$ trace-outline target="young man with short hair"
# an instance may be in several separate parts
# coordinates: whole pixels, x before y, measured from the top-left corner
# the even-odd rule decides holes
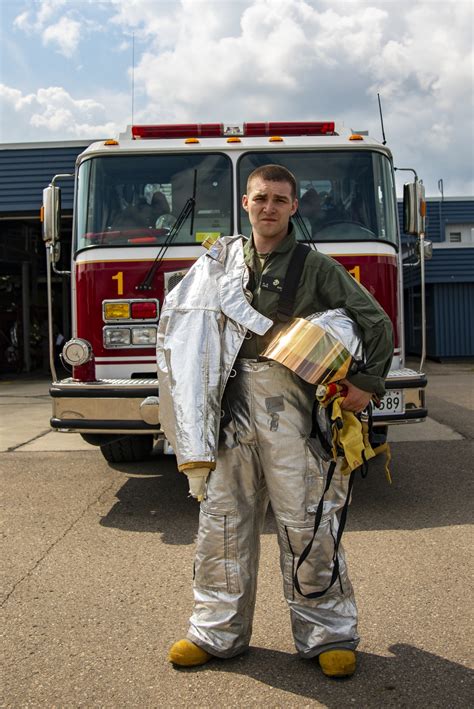
[[[197,342],[207,342],[199,357],[222,362],[223,378],[213,383],[213,364],[194,378],[193,392],[197,416],[195,424],[187,426],[176,417],[181,434],[176,436],[178,467],[189,476],[191,493],[202,500],[195,562],[194,607],[187,638],[174,643],[168,659],[178,666],[202,665],[213,657],[229,658],[244,651],[249,647],[255,601],[261,531],[269,501],[276,519],[284,592],[290,611],[296,649],[303,658],[317,658],[324,673],[332,677],[350,676],[356,668],[357,610],[342,547],[338,546],[339,572],[337,580],[320,598],[317,591],[327,587],[332,574],[339,515],[348,496],[348,478],[337,469],[325,494],[323,516],[309,554],[300,570],[300,594],[294,584],[295,564],[313,536],[315,513],[325,488],[328,464],[315,456],[308,445],[315,389],[287,368],[260,356],[272,338],[272,325],[278,318],[280,295],[286,278],[290,278],[296,239],[291,219],[298,207],[295,176],[279,165],[266,165],[250,174],[242,203],[249,216],[253,234],[243,247],[239,237],[224,237],[207,260],[197,262],[195,272],[163,309],[158,358],[161,393],[166,411],[166,390],[180,402],[173,411],[186,411],[180,399],[188,394],[178,392],[179,371],[173,369],[173,354],[183,341],[173,336],[188,316],[187,333],[200,328]],[[343,380],[348,390],[342,407],[354,412],[363,411],[374,393],[381,397],[393,350],[391,322],[376,301],[334,260],[312,249],[307,255],[297,287],[293,316],[299,317],[343,307],[359,327],[365,347],[365,369]],[[230,277],[242,267],[247,271],[246,293],[250,304],[226,297],[226,289],[241,281]],[[213,407],[223,409],[218,445],[212,434]],[[218,327],[208,320],[218,297],[220,305],[214,314]],[[200,382],[205,382],[209,408],[205,405]],[[214,299],[202,304],[207,292],[215,288]],[[201,322],[196,315],[197,306],[207,311]]]

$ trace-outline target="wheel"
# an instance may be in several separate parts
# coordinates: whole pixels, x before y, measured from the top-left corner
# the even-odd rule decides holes
[[[108,462],[118,463],[125,462],[139,462],[147,459],[152,452],[154,440],[152,435],[128,435],[100,445],[101,453]]]

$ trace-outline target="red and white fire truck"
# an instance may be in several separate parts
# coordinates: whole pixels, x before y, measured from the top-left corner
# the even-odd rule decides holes
[[[390,424],[420,421],[427,417],[424,402],[425,374],[406,368],[403,332],[403,268],[392,155],[386,146],[364,134],[338,134],[334,122],[258,122],[240,125],[200,124],[133,126],[117,139],[93,143],[76,160],[71,272],[72,337],[64,346],[62,358],[72,369],[70,377],[58,381],[51,353],[53,413],[50,424],[55,431],[79,432],[87,442],[99,446],[106,459],[117,462],[144,459],[161,436],[155,354],[156,334],[162,300],[203,252],[203,243],[223,235],[250,232],[247,214],[240,206],[248,175],[257,167],[269,163],[284,165],[297,177],[299,212],[295,224],[299,239],[334,257],[377,298],[392,320],[396,339],[392,367],[387,379],[387,393],[375,415],[375,429],[383,439]],[[58,174],[44,191],[43,217],[45,242],[48,250],[48,289],[50,305],[50,337],[53,341],[51,272],[57,271],[60,236],[60,180],[69,176]],[[405,187],[405,231],[417,235],[421,242],[419,253],[423,266],[424,242],[424,190],[415,173],[415,181]]]

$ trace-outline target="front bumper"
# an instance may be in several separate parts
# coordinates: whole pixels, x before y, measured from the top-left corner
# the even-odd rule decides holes
[[[156,379],[107,379],[89,383],[77,382],[70,378],[52,383],[50,388],[53,404],[53,413],[50,423],[54,430],[65,432],[112,434],[128,432],[135,434],[158,433],[160,429],[159,419],[158,384]],[[378,427],[393,424],[421,422],[426,419],[425,392],[427,380],[424,374],[407,368],[391,371],[386,380],[386,390],[403,390],[404,405],[402,413],[374,412],[373,424]]]
[[[388,394],[392,390],[400,390],[403,394],[403,411],[398,413],[390,413],[386,411],[381,413],[374,409],[373,426],[384,426],[392,424],[413,423],[425,421],[428,412],[425,403],[425,389],[427,385],[427,379],[425,374],[408,368],[403,369],[390,371],[386,379],[386,389]]]
[[[156,433],[160,431],[157,379],[106,379],[91,383],[77,382],[70,378],[54,382],[49,389],[53,404],[52,416],[50,423],[54,430],[65,432],[112,434],[128,432],[135,434]]]

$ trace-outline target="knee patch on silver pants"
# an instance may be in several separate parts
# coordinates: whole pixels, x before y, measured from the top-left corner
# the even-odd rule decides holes
[[[236,514],[231,512],[210,511],[201,507],[198,540],[194,571],[195,585],[201,588],[232,593],[239,593],[240,589],[237,564],[236,521]]]
[[[302,564],[298,572],[298,578],[302,592],[308,594],[322,591],[329,586],[334,567],[335,543],[335,536],[330,519],[323,519],[321,523],[308,555]],[[303,597],[295,590],[294,576],[298,560],[304,550],[311,542],[314,532],[313,526],[303,526],[286,522],[278,521],[281,550],[281,555],[285,597],[289,600],[301,599]],[[341,594],[341,581],[345,576],[345,566],[344,557],[341,547],[339,550],[340,578],[328,592],[328,596],[332,593]]]

